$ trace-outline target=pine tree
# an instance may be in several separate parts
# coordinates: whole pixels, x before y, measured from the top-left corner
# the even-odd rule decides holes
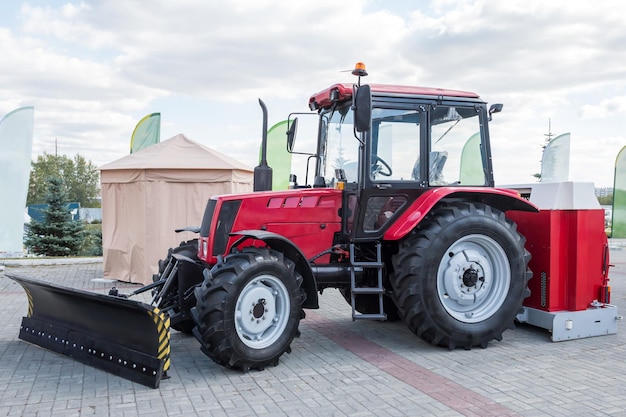
[[[58,177],[50,177],[47,181],[47,187],[46,202],[49,206],[42,210],[45,219],[40,222],[32,220],[28,228],[25,241],[25,245],[34,253],[47,256],[68,256],[77,254],[84,238],[84,227],[81,222],[72,220],[71,212],[67,206],[67,198],[62,179]]]

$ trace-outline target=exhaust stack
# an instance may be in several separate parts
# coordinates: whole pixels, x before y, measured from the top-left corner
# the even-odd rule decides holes
[[[267,108],[264,102],[260,99],[258,100],[263,112],[263,125],[261,151],[261,160],[259,165],[254,168],[254,182],[253,191],[268,191],[272,189],[272,168],[268,166],[267,159],[267,137],[268,115]]]

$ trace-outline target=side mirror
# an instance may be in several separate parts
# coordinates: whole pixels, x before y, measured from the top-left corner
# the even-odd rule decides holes
[[[491,105],[488,112],[489,114],[489,119],[487,120],[491,121],[492,119],[492,114],[497,113],[502,111],[503,105],[504,104],[498,103]]]
[[[292,121],[289,123],[288,121],[288,129],[286,133],[287,135],[287,148],[288,152],[292,152],[295,143],[295,139],[297,131],[298,118],[297,117]]]
[[[372,110],[371,89],[369,85],[363,85],[358,87],[355,94],[353,107],[354,111],[354,123],[356,131],[362,133],[370,130],[371,116]]]

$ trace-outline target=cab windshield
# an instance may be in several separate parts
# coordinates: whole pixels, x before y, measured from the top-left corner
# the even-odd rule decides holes
[[[322,115],[322,122],[325,127],[326,141],[322,141],[321,158],[321,174],[326,179],[327,185],[334,186],[339,175],[344,175],[347,182],[358,182],[359,160],[359,141],[354,137],[353,122],[353,115],[350,106],[344,106],[332,112],[328,112]]]
[[[482,141],[480,133],[481,129],[481,121],[479,109],[475,107],[445,106],[436,106],[429,111],[429,122],[430,132],[428,181],[431,186],[459,185],[474,186],[481,186],[486,185],[487,181]]]

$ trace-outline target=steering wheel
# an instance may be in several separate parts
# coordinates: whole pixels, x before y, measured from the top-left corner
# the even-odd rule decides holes
[[[389,164],[377,155],[376,155],[372,164],[372,174],[384,176],[388,177],[392,175],[392,169]]]

